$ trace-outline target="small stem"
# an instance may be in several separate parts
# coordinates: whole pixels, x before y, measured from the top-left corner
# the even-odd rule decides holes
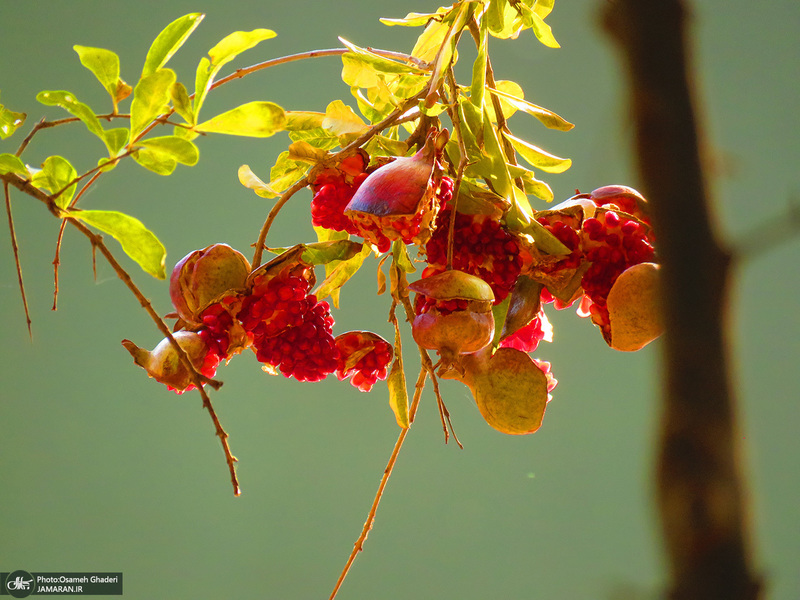
[[[17,273],[18,279],[18,283],[23,304],[29,336],[32,341],[32,322],[29,311],[23,279],[18,247],[10,200],[9,183],[4,180],[4,190],[5,204],[8,221],[10,235]]]
[[[401,428],[401,430],[381,479],[379,486],[362,530],[330,596],[329,600],[334,600],[356,557],[362,549],[369,533],[373,526],[378,508],[385,488],[392,473],[400,451],[410,428]],[[420,401],[426,371],[421,370],[415,389],[415,393],[410,408],[410,414],[415,414]]]
[[[452,104],[448,105],[447,110],[454,128],[457,134],[460,157],[456,179],[454,185],[452,206],[448,229],[447,262],[446,269],[450,270],[453,268],[454,234],[458,200],[461,183],[466,168],[468,164],[468,156],[461,127],[458,104],[458,91],[452,67],[448,71],[448,77],[453,96]]]
[[[281,209],[291,198],[296,193],[308,184],[308,177],[304,177],[286,190],[270,211],[260,231],[253,258],[251,265],[253,270],[260,265],[267,235],[278,213]]]

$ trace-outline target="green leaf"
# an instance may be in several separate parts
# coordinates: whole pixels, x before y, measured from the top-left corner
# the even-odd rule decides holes
[[[533,7],[533,11],[541,18],[544,19],[549,15],[553,8],[555,0],[536,0]]]
[[[70,203],[75,193],[77,184],[73,182],[77,178],[77,173],[75,169],[68,160],[60,156],[49,156],[42,165],[42,169],[35,174],[32,179],[32,184],[36,187],[42,189],[47,189],[52,195],[59,194],[55,201],[56,205],[62,209],[67,207]]]
[[[344,231],[337,231],[317,226],[313,226],[319,242],[329,242],[339,240],[349,240],[349,234]],[[341,262],[335,260],[324,264],[326,279]],[[333,305],[337,310],[339,307],[339,301],[341,288],[331,291],[330,298]]]
[[[275,103],[262,101],[255,101],[238,106],[196,126],[196,131],[253,137],[268,137],[279,131],[285,129],[286,119],[284,110]]]
[[[393,26],[397,25],[402,26],[419,26],[426,25],[432,18],[437,17],[439,13],[412,13],[407,14],[405,18],[400,19],[388,18],[379,18],[380,22],[388,26]]]
[[[242,31],[234,32],[224,38],[210,50],[208,54],[212,65],[218,69],[220,67],[234,59],[238,54],[255,46],[266,39],[271,39],[277,35],[274,31],[267,29],[257,29],[247,32]]]
[[[481,19],[480,24],[480,41],[478,49],[478,54],[473,65],[470,95],[470,100],[476,107],[480,108],[484,102],[486,79],[487,53],[488,29],[487,19]]]
[[[182,45],[203,19],[205,15],[198,13],[191,13],[176,19],[160,32],[148,50],[141,77],[146,77],[161,69]]]
[[[411,259],[405,244],[401,241],[397,240],[393,242],[392,251],[393,263],[396,265],[406,273],[413,273],[417,270]]]
[[[500,303],[492,306],[492,311],[495,324],[495,331],[492,342],[492,346],[495,347],[500,343],[502,330],[501,324],[505,324],[506,317],[509,309],[510,301],[510,296],[508,296]]]
[[[487,86],[487,90],[501,98],[506,100],[520,110],[536,118],[548,128],[564,131],[568,131],[572,129],[574,125],[548,109],[535,105],[520,98],[496,89]]]
[[[514,96],[520,99],[524,99],[524,91],[520,85],[514,81],[504,80],[495,82],[496,89],[507,94]],[[498,97],[502,114],[507,119],[517,112],[517,107],[506,100],[502,98]],[[490,117],[493,122],[497,122],[497,117],[494,108],[494,102],[490,101],[486,105]]]
[[[554,198],[553,192],[549,185],[542,181],[538,180],[533,172],[518,165],[506,164],[510,174],[513,179],[522,178],[525,188],[525,193],[534,195],[539,198],[547,202],[552,202]],[[529,205],[526,199],[526,205]]]
[[[508,171],[504,153],[496,131],[489,117],[485,106],[484,105],[483,133],[484,151],[485,155],[489,157],[491,168],[484,176],[498,194],[509,199],[513,196],[513,187],[512,179]],[[464,105],[472,106],[468,102]]]
[[[265,29],[257,29],[251,32],[235,32],[225,37],[209,51],[209,57],[202,58],[197,67],[195,83],[194,116],[196,120],[207,94],[213,83],[214,79],[222,66],[234,59],[238,54],[256,45],[261,41],[275,36],[275,32]]]
[[[302,141],[314,147],[323,150],[330,150],[339,145],[339,138],[334,134],[320,127],[312,129],[305,129],[297,131],[290,131],[289,138],[294,142]]]
[[[361,48],[341,37],[339,37],[340,42],[348,48],[353,54],[375,70],[382,73],[391,74],[424,73],[421,69],[412,65],[383,57],[367,49]]]
[[[326,278],[317,288],[314,293],[320,301],[335,291],[339,289],[359,270],[367,256],[371,253],[371,247],[367,244],[363,244],[361,250],[350,258],[339,263]]]
[[[135,87],[131,109],[131,141],[136,141],[136,139],[155,118],[161,114],[167,112],[170,98],[170,90],[176,79],[176,73],[169,69],[159,69],[146,76],[142,77]]]
[[[472,16],[477,6],[478,2],[462,2],[454,6],[455,14],[437,55],[432,68],[429,93],[425,101],[425,106],[430,107],[434,105],[438,99],[438,91],[440,87],[442,78],[449,67],[455,63],[454,59],[458,35]]]
[[[119,58],[117,54],[106,49],[74,45],[73,48],[78,55],[81,63],[92,72],[114,101],[116,99],[118,83],[120,76],[120,67]]]
[[[394,359],[387,380],[387,384],[389,392],[389,400],[390,406],[395,415],[396,420],[399,427],[406,429],[410,427],[409,416],[409,401],[402,357],[402,349],[399,328],[395,327],[395,334]]]
[[[363,251],[364,247],[362,243],[355,242],[348,239],[339,239],[305,244],[302,256],[302,260],[307,263],[313,265],[327,264],[336,261],[346,261],[354,257]]]
[[[497,324],[502,323],[502,327],[497,327],[501,332],[498,337],[498,341],[509,337],[528,324],[539,314],[541,306],[540,294],[544,285],[525,275],[519,275],[508,298],[508,309],[503,321],[496,321]]]
[[[29,175],[28,171],[23,162],[15,155],[7,153],[0,154],[0,174],[13,173],[20,175],[27,178]]]
[[[277,191],[279,196],[282,193],[303,177],[309,168],[308,164],[289,159],[289,151],[284,151],[279,156],[271,170],[270,177],[269,187]]]
[[[109,151],[109,154],[112,158],[117,156],[125,146],[129,138],[130,131],[126,128],[116,128],[104,131],[103,139]]]
[[[159,151],[146,148],[140,148],[132,153],[132,156],[136,162],[149,170],[161,175],[166,176],[171,175],[177,167],[177,160],[170,155]]]
[[[144,147],[156,153],[160,153],[170,157],[179,163],[190,166],[194,165],[198,162],[199,156],[199,151],[197,147],[193,142],[177,136],[174,135],[170,136],[166,136],[143,139],[136,143],[136,147]]]
[[[86,126],[89,131],[99,137],[105,142],[105,133],[97,117],[92,109],[87,105],[81,102],[71,92],[63,91],[43,91],[38,94],[36,98],[39,102],[48,106],[58,106],[80,119]]]
[[[195,124],[191,101],[185,86],[179,82],[174,82],[170,88],[170,96],[174,110],[180,116],[189,124]]]
[[[306,131],[321,128],[326,115],[320,112],[304,111],[286,111],[286,124],[285,129],[291,132]]]
[[[24,122],[26,118],[26,114],[24,113],[16,112],[6,108],[0,103],[0,139],[5,139],[11,136]]]
[[[546,46],[552,48],[561,48],[553,35],[551,27],[544,22],[543,17],[520,2],[517,5],[522,12],[523,21],[527,26],[531,27],[535,35],[540,42]]]
[[[150,231],[136,218],[116,211],[86,210],[87,211],[69,211],[68,216],[79,219],[89,225],[114,237],[121,245],[124,252],[132,259],[140,265],[143,270],[154,277],[161,279],[166,279],[165,264],[166,251],[163,245],[154,234]]]
[[[359,116],[350,107],[346,105],[340,100],[335,100],[328,105],[326,109],[325,117],[322,124],[323,128],[337,136],[352,133],[359,134],[366,130],[367,126]]]
[[[504,131],[503,134],[505,138],[509,140],[517,152],[531,165],[549,173],[560,173],[565,171],[570,168],[572,161],[569,159],[557,157],[526,141],[516,137],[509,133]]]

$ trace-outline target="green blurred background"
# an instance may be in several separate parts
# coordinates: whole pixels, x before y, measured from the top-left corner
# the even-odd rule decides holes
[[[102,260],[93,281],[90,244],[69,227],[64,238],[58,312],[52,312],[52,267],[58,224],[38,203],[14,193],[13,207],[33,325],[33,343],[27,337],[7,228],[2,228],[0,275],[2,378],[0,413],[0,571],[123,571],[126,598],[327,598],[362,526],[398,431],[383,385],[364,395],[346,383],[303,384],[264,374],[250,353],[218,371],[226,386],[212,397],[237,457],[243,496],[234,499],[219,442],[197,394],[175,395],[145,376],[118,342],[126,337],[151,348],[161,337],[136,301]],[[652,470],[659,397],[658,342],[633,355],[607,349],[597,330],[570,311],[550,312],[556,339],[535,354],[551,362],[559,382],[541,430],[535,436],[507,437],[485,425],[464,386],[445,381],[443,391],[464,449],[444,442],[434,400],[427,392],[365,547],[339,594],[341,599],[654,599],[666,581],[653,502]],[[360,45],[410,51],[419,29],[384,27],[377,19],[435,10],[435,3],[386,1],[288,2],[255,1],[81,2],[3,2],[0,23],[0,103],[29,115],[25,132],[43,115],[57,119],[63,113],[36,104],[35,94],[42,89],[68,89],[101,111],[105,94],[71,49],[73,44],[110,48],[121,55],[123,78],[134,84],[150,42],[167,23],[190,11],[208,16],[170,64],[190,87],[198,59],[230,31],[269,27],[279,35],[238,58],[233,68],[308,49],[337,47],[337,34]],[[725,239],[733,244],[759,229],[767,239],[798,195],[798,2],[694,2],[695,64],[710,161],[715,214]],[[797,400],[800,321],[797,306],[800,236],[740,262],[732,292],[732,374],[740,402],[741,440],[752,508],[756,564],[767,578],[769,600],[800,599],[800,479]],[[520,82],[529,98],[578,124],[570,133],[550,132],[528,116],[513,116],[514,131],[575,163],[565,174],[546,177],[559,199],[609,183],[637,184],[630,152],[630,131],[617,56],[597,26],[598,1],[560,0],[548,20],[563,48],[547,50],[527,31],[518,41],[490,41],[496,77]],[[201,163],[164,179],[130,163],[103,177],[82,201],[84,207],[125,210],[143,220],[168,247],[168,268],[191,250],[224,241],[247,252],[271,204],[238,184],[236,170],[244,162],[264,176],[288,140],[282,133],[265,141],[214,136],[200,141]],[[341,60],[331,58],[285,65],[230,84],[211,94],[205,108],[207,116],[250,100],[271,100],[288,109],[321,111],[334,98],[351,99],[340,79]],[[365,328],[390,336],[386,297],[376,297],[374,268],[366,267],[344,291],[335,329]],[[78,125],[39,134],[25,157],[34,166],[50,154],[62,154],[84,169],[94,165],[104,148]],[[280,217],[268,242],[276,246],[312,239],[304,191]],[[150,279],[125,257],[122,261],[161,314],[170,311],[166,282]],[[14,152],[25,131],[0,144],[0,152]],[[462,71],[468,73],[472,56],[464,44]]]

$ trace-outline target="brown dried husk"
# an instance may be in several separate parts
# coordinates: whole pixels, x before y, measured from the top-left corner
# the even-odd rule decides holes
[[[637,351],[658,337],[663,333],[663,321],[661,301],[659,265],[655,263],[640,263],[625,270],[614,283],[608,295],[607,302],[610,324],[609,346],[619,351]]]

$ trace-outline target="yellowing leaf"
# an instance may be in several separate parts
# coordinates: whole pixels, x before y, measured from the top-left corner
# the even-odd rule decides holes
[[[245,187],[252,190],[259,196],[267,198],[273,198],[278,196],[281,194],[274,190],[257,176],[256,176],[248,165],[241,165],[238,170],[238,177],[241,184]]]
[[[172,136],[166,136],[150,138],[138,141],[136,145],[147,148],[153,151],[167,155],[171,157],[181,164],[192,166],[198,162],[199,156],[199,151],[196,145],[190,141],[174,135]]]
[[[14,173],[25,177],[30,176],[24,163],[16,156],[9,153],[4,153],[0,155],[0,174],[10,173]]]
[[[340,100],[336,100],[327,105],[325,119],[323,120],[322,127],[338,136],[352,133],[359,134],[366,130],[367,126],[363,121],[350,107],[346,105]]]
[[[68,160],[60,156],[49,156],[42,165],[42,169],[33,176],[32,182],[35,187],[46,189],[52,194],[59,194],[55,201],[56,205],[63,209],[67,207],[72,199],[76,190],[76,183],[73,181],[77,178],[77,173],[75,169]]]
[[[284,110],[279,106],[271,102],[256,101],[247,103],[214,117],[196,126],[197,131],[212,133],[217,133],[250,137],[268,137],[285,128],[286,118]]]

